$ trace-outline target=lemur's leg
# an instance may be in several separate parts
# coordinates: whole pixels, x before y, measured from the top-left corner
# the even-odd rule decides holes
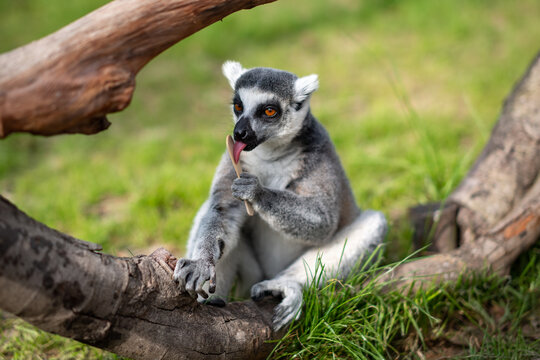
[[[301,257],[272,279],[263,281],[254,285],[251,290],[252,299],[259,299],[267,295],[282,296],[283,300],[276,308],[273,320],[275,329],[280,329],[299,317],[302,303],[302,285],[309,285],[313,279],[317,260],[319,256],[324,267],[323,279],[325,280],[335,277],[342,279],[346,277],[358,261],[364,256],[368,256],[382,242],[387,230],[387,224],[383,214],[377,211],[367,210],[362,212],[354,222],[337,233],[331,242],[323,246],[310,249]]]
[[[227,298],[231,295],[244,298],[249,296],[252,285],[264,279],[262,270],[251,248],[246,242],[246,238],[241,238],[238,242],[237,247],[216,265],[216,271],[217,285],[215,293],[206,300],[200,296],[197,298],[201,302],[205,302],[211,305],[221,306],[225,304]],[[230,294],[233,285],[236,279],[237,285],[235,294]],[[208,290],[208,283],[205,283],[204,290]]]
[[[242,239],[239,245],[241,255],[236,256],[239,260],[238,267],[238,279],[236,291],[233,295],[238,297],[245,298],[250,296],[250,290],[253,285],[263,280],[264,280],[264,275],[260,264],[253,252],[251,246],[247,243],[248,239]]]

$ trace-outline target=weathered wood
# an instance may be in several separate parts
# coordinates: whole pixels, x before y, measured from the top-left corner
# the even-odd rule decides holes
[[[182,39],[236,11],[275,1],[271,0],[115,0],[46,37],[0,56],[0,139],[14,132],[27,132],[35,134],[50,135],[65,133],[77,133],[92,134],[106,129],[110,125],[105,114],[122,110],[130,103],[135,85],[135,76],[143,66],[160,53]]]
[[[503,275],[508,274],[511,266],[517,257],[535,243],[540,237],[540,182],[538,182],[523,202],[518,204],[515,209],[488,232],[463,244],[456,249],[409,262],[399,266],[392,271],[380,277],[379,282],[391,282],[391,288],[399,287],[408,288],[414,281],[416,290],[425,284],[453,282],[461,275],[473,272],[489,271]]]
[[[465,178],[447,200],[443,211],[430,211],[433,216],[441,219],[427,219],[427,223],[439,220],[433,240],[434,248],[442,253],[430,257],[411,262],[397,268],[381,280],[396,279],[402,284],[409,284],[414,280],[418,285],[423,282],[453,280],[466,271],[489,269],[501,274],[507,273],[515,259],[537,241],[540,235],[540,53],[531,64],[523,77],[517,84],[506,100],[501,114],[493,130],[489,141]]]
[[[466,177],[448,199],[448,203],[453,203],[459,206],[457,218],[461,233],[461,244],[489,232],[506,216],[519,207],[521,202],[538,180],[540,168],[540,54],[538,54],[520,81],[506,100],[502,112],[487,144]]]
[[[215,358],[248,359],[265,358],[274,345],[264,342],[280,336],[271,330],[271,319],[276,300],[268,299],[260,303],[249,301],[230,304],[223,308],[201,305],[186,295],[179,293],[172,278],[173,258],[163,249],[150,256],[139,256],[131,258],[120,258],[96,252],[97,247],[51,229],[28,217],[5,199],[0,196],[0,290],[0,308],[9,312],[45,330],[136,359],[208,359]]]

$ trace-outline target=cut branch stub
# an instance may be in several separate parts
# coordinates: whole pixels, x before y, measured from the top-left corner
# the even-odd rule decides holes
[[[67,133],[92,134],[106,129],[110,124],[106,118],[106,114],[122,110],[130,104],[135,85],[135,76],[142,67],[161,52],[182,39],[236,11],[271,2],[276,0],[170,0],[166,1],[144,0],[115,0],[48,36],[0,56],[0,139],[14,132],[25,132],[44,135]]]
[[[186,295],[180,294],[172,278],[173,256],[162,249],[149,256],[139,256],[131,258],[120,258],[95,252],[97,247],[51,229],[28,217],[5,199],[0,196],[0,290],[0,308],[18,316],[44,330],[67,337],[135,359],[193,359],[226,358],[247,359],[264,358],[274,346],[266,341],[280,337],[272,331],[271,319],[277,300],[267,299],[257,303],[250,301],[229,304],[223,308],[201,305]]]

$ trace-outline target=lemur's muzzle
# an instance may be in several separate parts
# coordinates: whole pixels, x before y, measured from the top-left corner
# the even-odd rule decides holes
[[[235,142],[233,150],[234,154],[235,162],[238,162],[240,156],[241,150],[249,151],[253,150],[258,144],[258,140],[255,133],[251,127],[250,122],[248,117],[241,117],[235,126],[234,130],[233,135]]]

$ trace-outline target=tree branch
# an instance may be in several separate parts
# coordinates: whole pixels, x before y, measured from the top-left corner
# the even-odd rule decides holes
[[[397,268],[381,280],[397,279],[399,284],[406,285],[414,281],[419,285],[423,282],[440,281],[454,281],[462,272],[488,269],[505,275],[519,254],[525,251],[537,241],[540,234],[540,52],[506,100],[502,112],[487,144],[469,172],[446,202],[444,209],[426,212],[430,215],[423,215],[430,222],[438,222],[433,239],[434,249],[442,253],[430,257],[410,262]]]
[[[123,110],[130,103],[135,85],[135,77],[139,70],[154,57],[182,39],[236,11],[275,1],[269,0],[115,0],[46,37],[0,56],[0,139],[14,132],[27,132],[43,135],[53,135],[63,133],[77,133],[92,134],[107,129],[110,124],[106,118],[106,114]]]
[[[271,317],[276,301],[271,298],[257,304],[251,301],[230,304],[223,308],[201,305],[188,296],[179,293],[172,278],[174,260],[168,252],[162,249],[149,256],[139,256],[131,258],[120,258],[96,252],[98,247],[53,230],[28,217],[5,199],[0,196],[0,289],[0,308],[20,317],[42,329],[135,359],[197,359],[222,358],[249,359],[264,358],[273,347],[267,341],[280,337],[271,329]]]

